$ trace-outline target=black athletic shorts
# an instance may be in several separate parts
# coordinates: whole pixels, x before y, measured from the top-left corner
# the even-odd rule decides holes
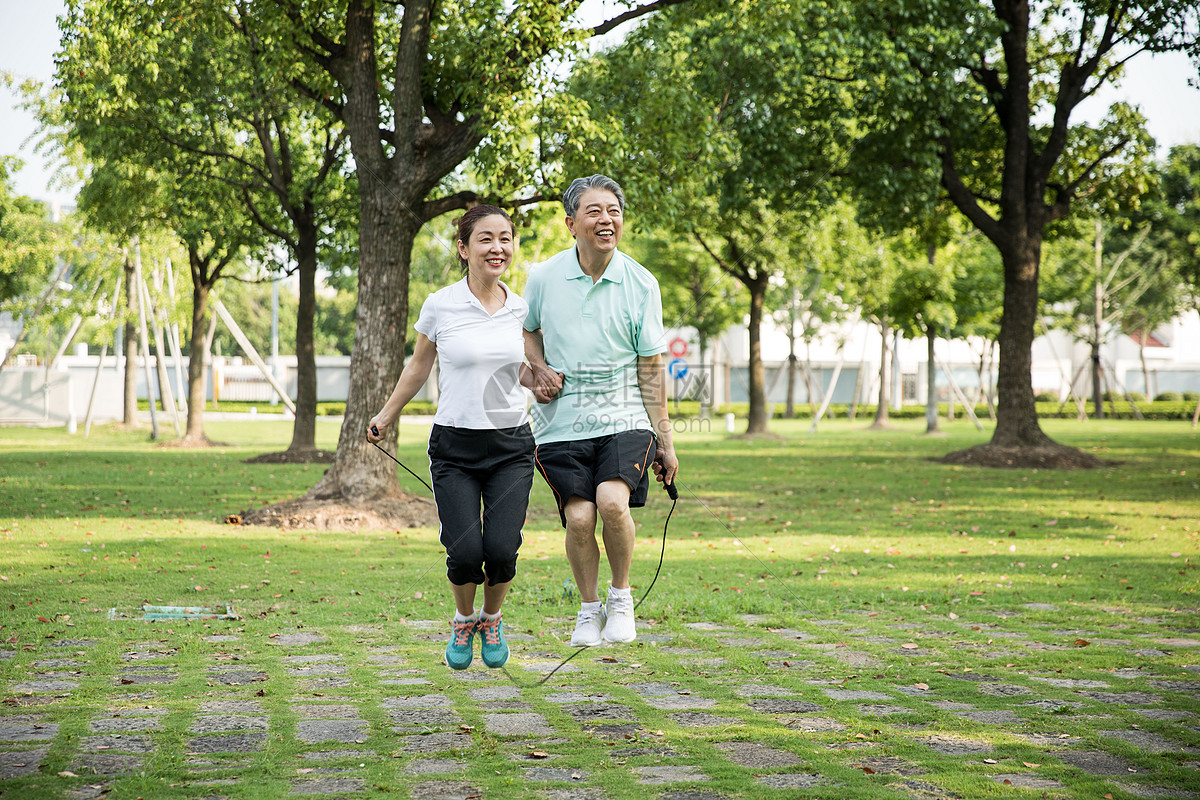
[[[596,487],[603,482],[617,478],[624,480],[631,490],[629,505],[633,508],[645,506],[652,473],[650,466],[655,454],[655,438],[652,432],[645,430],[634,430],[577,441],[552,442],[539,445],[535,451],[535,464],[554,494],[563,527],[566,527],[565,505],[573,495],[595,503]]]

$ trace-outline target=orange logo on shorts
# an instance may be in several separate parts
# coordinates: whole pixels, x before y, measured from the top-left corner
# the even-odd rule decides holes
[[[634,466],[639,472],[642,470],[642,466],[639,462],[634,462]]]

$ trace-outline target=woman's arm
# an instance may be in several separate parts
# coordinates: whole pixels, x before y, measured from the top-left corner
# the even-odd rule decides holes
[[[437,354],[435,345],[423,333],[418,333],[413,355],[404,368],[391,395],[384,405],[382,410],[368,422],[366,437],[369,442],[379,442],[382,438],[382,431],[395,420],[403,408],[416,394],[428,379]]]

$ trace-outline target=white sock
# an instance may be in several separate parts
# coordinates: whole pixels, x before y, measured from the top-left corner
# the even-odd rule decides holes
[[[470,616],[465,616],[460,613],[456,611],[454,618],[454,622],[460,623],[474,621],[479,617],[473,612]]]
[[[610,585],[608,592],[609,596],[622,597],[631,597],[631,588],[618,589]]]
[[[500,611],[494,614],[490,614],[481,610],[480,609],[479,615],[479,619],[485,621],[492,621],[501,617],[502,615]]]

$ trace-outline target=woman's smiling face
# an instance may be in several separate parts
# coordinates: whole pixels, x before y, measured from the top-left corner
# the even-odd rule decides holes
[[[457,245],[461,258],[467,262],[469,272],[479,279],[489,282],[498,279],[511,262],[515,248],[515,239],[512,226],[507,218],[494,213],[477,221],[471,232],[469,242],[458,241]]]

